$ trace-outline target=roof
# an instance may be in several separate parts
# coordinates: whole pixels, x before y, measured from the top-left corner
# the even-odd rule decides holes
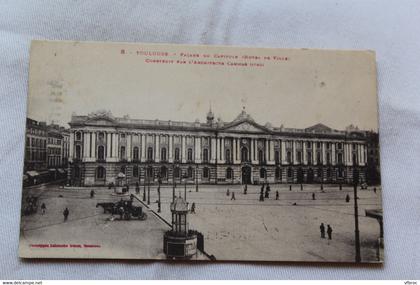
[[[172,212],[188,212],[188,203],[180,196],[174,198],[174,202],[172,202],[170,207]]]
[[[348,136],[346,137],[365,139],[365,131],[353,131],[356,129],[352,127],[352,133],[345,130],[335,130],[321,123],[316,124],[307,128],[302,129],[294,128],[286,128],[282,125],[279,127],[274,127],[269,123],[262,125],[256,122],[251,115],[246,112],[245,108],[230,122],[225,122],[219,118],[216,123],[200,122],[197,120],[194,122],[170,121],[160,120],[134,119],[127,115],[120,117],[114,117],[110,111],[101,110],[84,115],[79,115],[73,114],[69,124],[73,128],[89,126],[125,128],[153,129],[166,130],[202,131],[225,132],[252,133],[265,134],[281,134],[293,136],[310,136],[322,134],[332,136]]]

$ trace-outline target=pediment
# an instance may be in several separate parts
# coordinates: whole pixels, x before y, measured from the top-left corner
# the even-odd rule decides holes
[[[91,119],[86,122],[87,124],[92,125],[103,126],[107,126],[114,125],[115,123],[112,119],[106,118],[93,118],[95,119]]]
[[[223,131],[234,131],[241,132],[260,133],[267,133],[267,131],[262,127],[256,125],[249,122],[243,122],[232,126],[228,127]]]

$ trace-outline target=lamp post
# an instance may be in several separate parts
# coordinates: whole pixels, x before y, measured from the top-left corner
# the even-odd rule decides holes
[[[158,208],[157,212],[160,213],[161,211],[161,199],[160,190],[162,181],[161,176],[161,174],[159,174],[158,183],[158,190],[157,188],[158,196]]]
[[[144,189],[143,194],[143,202],[147,201],[146,200],[146,179],[147,173],[147,169],[145,166],[144,171],[144,186],[143,191]]]
[[[147,200],[147,205],[150,205],[150,177],[148,174],[148,180],[147,178],[148,183],[148,187]]]
[[[186,202],[186,194],[187,196],[186,192],[187,194],[186,188],[187,190],[187,176],[188,178],[187,174],[185,174],[183,175],[184,183],[184,199]]]
[[[354,208],[355,228],[355,251],[356,249],[355,262],[357,263],[361,263],[360,244],[359,228],[358,215],[358,207],[357,186],[359,177],[359,173],[354,168],[353,173],[353,181],[354,197],[353,202],[354,200]]]
[[[198,165],[196,165],[196,176],[195,174],[196,178],[195,176],[196,180],[195,178],[196,182],[196,191],[197,193],[199,189],[198,184]]]

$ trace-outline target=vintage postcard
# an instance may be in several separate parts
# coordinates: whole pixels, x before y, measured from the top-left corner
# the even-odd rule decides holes
[[[256,48],[155,44],[34,41],[31,46],[19,255],[23,258],[80,258],[190,260],[330,262],[383,263],[383,237],[375,53],[371,51],[351,51]]]

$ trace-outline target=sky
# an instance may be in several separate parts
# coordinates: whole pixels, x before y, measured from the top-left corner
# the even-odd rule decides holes
[[[150,45],[117,43],[39,42],[32,43],[29,82],[28,117],[41,121],[54,122],[64,126],[70,121],[72,112],[82,116],[100,110],[109,110],[115,116],[120,117],[127,114],[134,119],[154,119],[192,122],[197,119],[204,123],[210,106],[216,117],[228,122],[234,119],[244,108],[257,123],[296,128],[305,128],[320,122],[335,129],[343,129],[352,123],[361,129],[378,131],[376,83],[376,69],[374,53],[365,51],[335,51],[319,50],[238,48],[226,47],[167,45],[156,44]],[[221,62],[225,65],[191,64],[192,60]],[[247,67],[226,65],[230,63],[246,63]],[[165,60],[173,63],[150,63],[151,60]],[[255,59],[244,59],[243,56],[260,57]],[[249,63],[261,64],[252,68]],[[176,63],[186,61],[185,65]]]

